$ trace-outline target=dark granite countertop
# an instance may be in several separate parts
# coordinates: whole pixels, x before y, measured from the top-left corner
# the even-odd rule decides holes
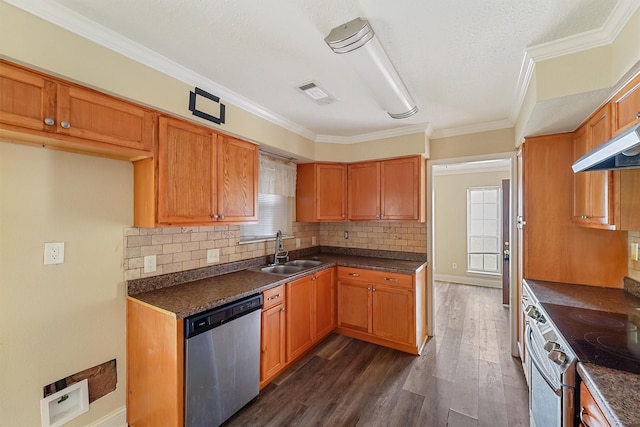
[[[175,314],[176,318],[183,318],[239,299],[333,266],[342,266],[362,268],[409,274],[413,274],[425,265],[424,261],[381,258],[367,256],[347,255],[328,253],[319,253],[311,256],[323,263],[317,267],[311,268],[293,275],[285,276],[263,273],[250,268],[181,283],[173,283],[172,279],[160,275],[155,278],[158,282],[171,282],[171,285],[159,288],[153,286],[154,278],[145,278],[145,286],[152,290],[133,294],[129,291],[130,297],[171,313]]]
[[[640,426],[640,375],[587,363],[578,362],[577,370],[579,375],[592,393],[596,401],[612,426],[635,427]],[[549,303],[598,310],[635,315],[639,315],[640,299],[622,289],[618,289],[549,282],[525,279],[529,287],[537,300],[542,303]]]

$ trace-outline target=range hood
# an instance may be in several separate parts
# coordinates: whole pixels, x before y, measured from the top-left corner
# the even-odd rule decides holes
[[[640,168],[640,123],[631,128],[577,160],[572,166],[574,173],[586,171],[591,171],[630,168]]]

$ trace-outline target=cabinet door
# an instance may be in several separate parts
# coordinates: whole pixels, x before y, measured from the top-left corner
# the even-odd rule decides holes
[[[218,174],[218,214],[220,220],[227,222],[257,221],[257,202],[258,192],[257,188],[258,174],[258,147],[254,144],[229,137],[219,137]]]
[[[381,162],[381,219],[386,220],[419,220],[421,211],[420,202],[425,199],[420,195],[421,187],[421,182],[424,178],[420,176],[421,169],[420,165],[421,157],[402,158],[401,159],[389,160]]]
[[[612,191],[611,181],[613,172],[609,171],[598,171],[596,172],[590,172],[591,176],[591,204],[590,223],[608,225],[611,219],[610,210],[613,208]],[[590,151],[602,145],[610,139],[610,123],[609,106],[606,105],[588,122],[587,126],[590,142]]]
[[[415,344],[415,305],[414,293],[411,291],[374,285],[372,292],[372,315],[373,319],[372,326],[374,335],[388,339],[412,345]]]
[[[581,381],[580,388],[580,409],[579,416],[581,424],[586,427],[610,427],[610,425],[606,419],[600,408],[588,389]]]
[[[261,349],[261,358],[260,381],[266,382],[284,368],[286,361],[286,349],[285,345],[286,341],[285,332],[285,305],[280,303],[262,312]]]
[[[287,283],[286,312],[287,356],[286,358],[288,363],[303,353],[312,346],[313,342],[313,318],[312,320],[314,291],[313,280],[310,276],[291,282]]]
[[[54,82],[34,73],[0,62],[0,111],[0,123],[27,129],[41,131],[55,131],[55,106],[56,86]],[[45,119],[50,119],[51,126],[45,123]]]
[[[314,340],[317,341],[330,333],[335,327],[336,322],[335,317],[335,305],[336,307],[335,297],[334,269],[331,268],[326,270],[322,271],[315,275],[314,285],[315,315]]]
[[[573,174],[574,185],[573,196],[573,219],[577,222],[586,222],[591,212],[591,172],[582,172]],[[574,161],[586,154],[589,150],[589,146],[587,137],[586,126],[580,128],[575,134],[573,142],[573,154]]]
[[[338,281],[338,326],[355,330],[367,333],[371,333],[372,328],[371,321],[371,285],[364,283],[345,281]]]
[[[215,212],[216,190],[214,183],[215,172],[212,166],[216,164],[216,136],[208,129],[178,120],[160,117],[159,128],[158,161],[158,222],[162,224],[176,224],[205,223],[213,221],[213,216]]]
[[[612,112],[613,120],[612,129],[614,136],[633,126],[640,123],[640,74],[626,85],[612,101]]]
[[[380,162],[368,162],[348,165],[348,216],[349,220],[375,220],[380,218]]]
[[[153,149],[154,133],[154,114],[150,111],[124,101],[83,88],[58,84],[57,93],[57,117],[56,124],[58,133],[128,148],[150,151]]]
[[[323,221],[341,221],[346,220],[346,187],[347,177],[345,165],[337,164],[316,164],[316,215],[318,220]]]

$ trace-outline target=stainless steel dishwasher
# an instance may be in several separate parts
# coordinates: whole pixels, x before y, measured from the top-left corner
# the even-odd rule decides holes
[[[189,317],[185,319],[185,408],[185,427],[207,427],[218,426],[259,394],[260,340],[260,309],[262,305],[262,295],[256,295]]]

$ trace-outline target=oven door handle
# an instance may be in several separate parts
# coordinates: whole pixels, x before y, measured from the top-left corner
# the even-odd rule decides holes
[[[531,325],[527,325],[526,333],[528,352],[528,354],[531,359],[534,366],[533,366],[540,374],[548,385],[553,391],[557,396],[561,396],[562,392],[562,388],[554,386],[551,380],[548,376],[546,371],[542,367],[542,362],[538,358],[538,352],[534,348],[534,344],[531,336],[533,332]]]

